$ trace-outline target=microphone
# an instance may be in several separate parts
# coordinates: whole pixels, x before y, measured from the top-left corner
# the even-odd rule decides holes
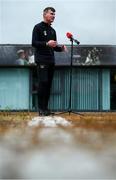
[[[67,38],[68,38],[72,41],[73,41],[79,45],[81,43],[76,39],[74,39],[72,33],[68,32],[66,34]]]

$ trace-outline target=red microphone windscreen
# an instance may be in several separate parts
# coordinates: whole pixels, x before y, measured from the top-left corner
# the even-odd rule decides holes
[[[67,38],[72,38],[73,35],[69,32],[66,33]]]

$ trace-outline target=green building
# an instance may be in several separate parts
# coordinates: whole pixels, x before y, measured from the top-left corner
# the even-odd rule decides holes
[[[82,45],[78,47],[74,46],[73,57],[72,77],[71,96],[71,106],[72,110],[79,111],[111,111],[116,110],[116,91],[115,93],[116,85],[116,46],[108,46],[110,45],[102,46],[101,45],[87,46]],[[24,110],[37,111],[37,79],[36,66],[34,62],[29,60],[33,57],[33,49],[28,45],[0,45],[0,110]],[[55,75],[54,76],[51,94],[49,105],[52,110],[56,111],[60,111],[67,110],[69,105],[70,85],[70,46],[68,46],[69,52],[67,53],[55,53],[56,59]],[[28,62],[27,65],[20,65],[14,64],[17,58],[17,51],[21,49],[25,50],[25,58]]]

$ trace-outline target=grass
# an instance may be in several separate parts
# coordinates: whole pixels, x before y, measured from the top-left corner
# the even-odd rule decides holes
[[[114,112],[100,113],[90,112],[92,113],[83,112],[82,115],[76,114],[78,115],[71,113],[70,116],[67,112],[67,114],[58,115],[62,117],[63,117],[72,122],[73,125],[76,126],[94,127],[108,127],[108,128],[112,127],[116,128],[116,113]],[[7,111],[5,112],[0,112],[0,131],[4,128],[16,128],[14,127],[24,128],[26,126],[28,121],[29,121],[34,117],[38,116],[39,115],[35,112],[13,112]]]

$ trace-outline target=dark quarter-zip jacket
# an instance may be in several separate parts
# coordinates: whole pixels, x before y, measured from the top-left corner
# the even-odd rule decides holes
[[[53,63],[55,62],[54,51],[56,51],[61,52],[62,50],[63,49],[59,46],[54,47],[56,48],[52,48],[45,44],[50,40],[52,40],[57,41],[56,32],[50,25],[42,21],[43,22],[41,22],[34,27],[32,35],[32,45],[35,49],[35,61],[37,64],[40,63]]]

